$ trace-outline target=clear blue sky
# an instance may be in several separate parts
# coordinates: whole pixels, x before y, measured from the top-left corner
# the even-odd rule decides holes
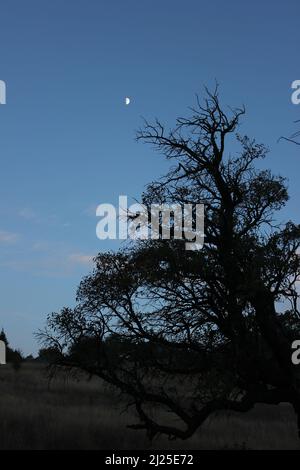
[[[291,103],[291,82],[299,78],[300,10],[299,0],[288,0],[284,2],[238,1],[169,0],[148,2],[141,0],[2,0],[0,7],[0,79],[7,83],[7,104],[0,107],[0,325],[5,328],[12,345],[27,354],[38,349],[32,333],[44,325],[46,313],[74,303],[75,289],[82,276],[89,271],[88,257],[117,244],[97,240],[95,235],[96,219],[93,208],[101,202],[117,203],[119,193],[138,199],[145,184],[163,173],[167,167],[164,161],[149,148],[135,142],[134,133],[141,123],[141,116],[151,119],[156,116],[171,125],[177,115],[183,115],[194,100],[195,92],[201,95],[204,85],[213,86],[215,79],[219,80],[224,103],[231,105],[246,104],[247,112],[241,130],[266,143],[271,151],[266,165],[289,178],[291,200],[282,217],[298,221],[300,148],[284,142],[276,143],[281,134],[288,135],[295,130],[294,120],[300,117],[300,107]],[[124,105],[125,95],[133,99],[129,106]]]

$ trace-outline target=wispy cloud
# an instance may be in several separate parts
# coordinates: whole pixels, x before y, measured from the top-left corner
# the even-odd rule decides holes
[[[92,263],[94,256],[95,255],[90,255],[79,253],[73,253],[68,256],[68,259],[70,263],[78,264],[83,265],[89,265]]]
[[[95,217],[96,215],[96,210],[98,206],[97,204],[92,204],[86,208],[83,212],[83,216],[84,215],[91,217]]]
[[[59,217],[55,214],[39,213],[30,207],[25,207],[18,211],[18,216],[23,219],[27,222],[30,222],[41,225],[53,226],[57,226],[70,227],[71,224],[67,221],[61,221]]]
[[[72,248],[63,242],[57,242],[46,240],[37,240],[28,246],[22,246],[17,251],[15,246],[13,252],[7,249],[1,250],[0,267],[7,268],[19,272],[25,272],[35,276],[68,277],[79,272],[84,272],[92,267],[93,259],[97,253],[93,254],[75,247]],[[0,243],[12,243],[18,239],[18,234],[0,231]]]
[[[27,220],[32,220],[37,218],[37,215],[34,210],[28,207],[25,207],[19,211],[19,216]]]
[[[50,249],[51,249],[51,244],[49,242],[45,241],[35,241],[32,246],[32,250],[38,252],[44,252]]]
[[[14,243],[18,240],[19,236],[18,234],[1,230],[0,231],[0,243]]]
[[[0,262],[0,267],[8,268],[18,272],[25,272],[41,277],[41,276],[52,277],[68,277],[73,275],[78,269],[80,270],[90,268],[94,257],[95,256],[82,253],[76,253],[68,254],[58,253],[54,254],[44,253],[43,256],[35,257],[28,257],[21,259],[8,259]]]

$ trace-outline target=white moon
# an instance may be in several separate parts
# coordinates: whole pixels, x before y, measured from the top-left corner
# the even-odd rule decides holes
[[[128,105],[129,105],[131,101],[129,97],[126,97],[125,100],[125,104]]]

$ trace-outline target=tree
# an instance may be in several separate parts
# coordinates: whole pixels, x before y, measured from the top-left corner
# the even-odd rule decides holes
[[[23,358],[22,354],[20,350],[16,350],[10,347],[9,344],[6,334],[3,328],[2,329],[0,333],[0,340],[1,340],[5,343],[6,347],[6,359],[8,363],[12,363],[13,366],[16,371],[20,369]]]
[[[293,143],[297,145],[300,145],[300,140],[299,142],[300,135],[300,131],[297,131],[288,137],[284,137],[282,136],[279,140],[281,139],[286,140]],[[300,120],[296,120],[295,123],[299,123],[300,121]]]
[[[39,350],[37,360],[41,362],[50,363],[55,363],[59,357],[60,355],[58,350],[54,347],[49,347],[47,348],[42,348]]]
[[[300,428],[300,370],[291,362],[291,342],[300,336],[297,281],[300,267],[298,254],[300,227],[291,222],[280,224],[274,223],[274,211],[281,209],[289,198],[283,177],[272,175],[270,171],[257,169],[254,162],[266,156],[266,147],[236,133],[245,109],[233,109],[227,113],[221,108],[217,88],[213,93],[209,92],[203,105],[198,101],[189,118],[178,118],[175,129],[169,131],[157,120],[153,125],[146,122],[136,139],[151,144],[173,164],[166,176],[148,186],[142,198],[144,204],[159,203],[205,203],[205,244],[202,250],[186,251],[184,240],[148,240],[138,241],[117,252],[100,253],[95,259],[95,270],[81,281],[77,294],[77,306],[73,309],[65,308],[48,316],[46,331],[40,334],[48,344],[58,346],[62,354],[59,364],[70,367],[79,367],[111,384],[121,391],[136,408],[139,421],[129,427],[136,429],[146,429],[150,437],[160,433],[184,439],[190,437],[211,414],[219,410],[249,411],[256,403],[277,404],[288,401],[294,407]],[[68,353],[86,337],[94,338],[95,353],[92,360],[87,361]],[[111,352],[109,337],[128,346],[116,358]],[[160,410],[168,411],[174,419],[161,418]],[[229,155],[230,149],[234,149],[236,156]]]
[[[12,366],[16,373],[17,372],[20,370],[20,369],[24,360],[22,353],[20,350],[14,350],[8,349],[7,354],[7,361],[13,364],[12,365]]]
[[[2,329],[0,333],[0,340],[4,342],[6,346],[8,346],[8,342],[6,334],[3,328]]]
[[[35,361],[35,359],[33,355],[32,354],[28,354],[30,355],[27,355],[24,359],[25,362],[31,362]]]

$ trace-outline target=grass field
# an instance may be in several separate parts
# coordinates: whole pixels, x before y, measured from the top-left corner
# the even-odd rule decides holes
[[[84,378],[77,380],[70,378],[60,377],[49,382],[44,369],[40,364],[27,363],[18,371],[13,370],[9,365],[0,367],[0,449],[173,449],[300,449],[300,444],[297,436],[295,416],[289,405],[273,406],[258,406],[248,414],[221,413],[209,419],[193,437],[186,441],[173,441],[160,437],[151,443],[142,431],[133,431],[126,428],[126,424],[136,422],[133,412],[122,413],[121,401],[100,380],[95,378],[89,381]]]

